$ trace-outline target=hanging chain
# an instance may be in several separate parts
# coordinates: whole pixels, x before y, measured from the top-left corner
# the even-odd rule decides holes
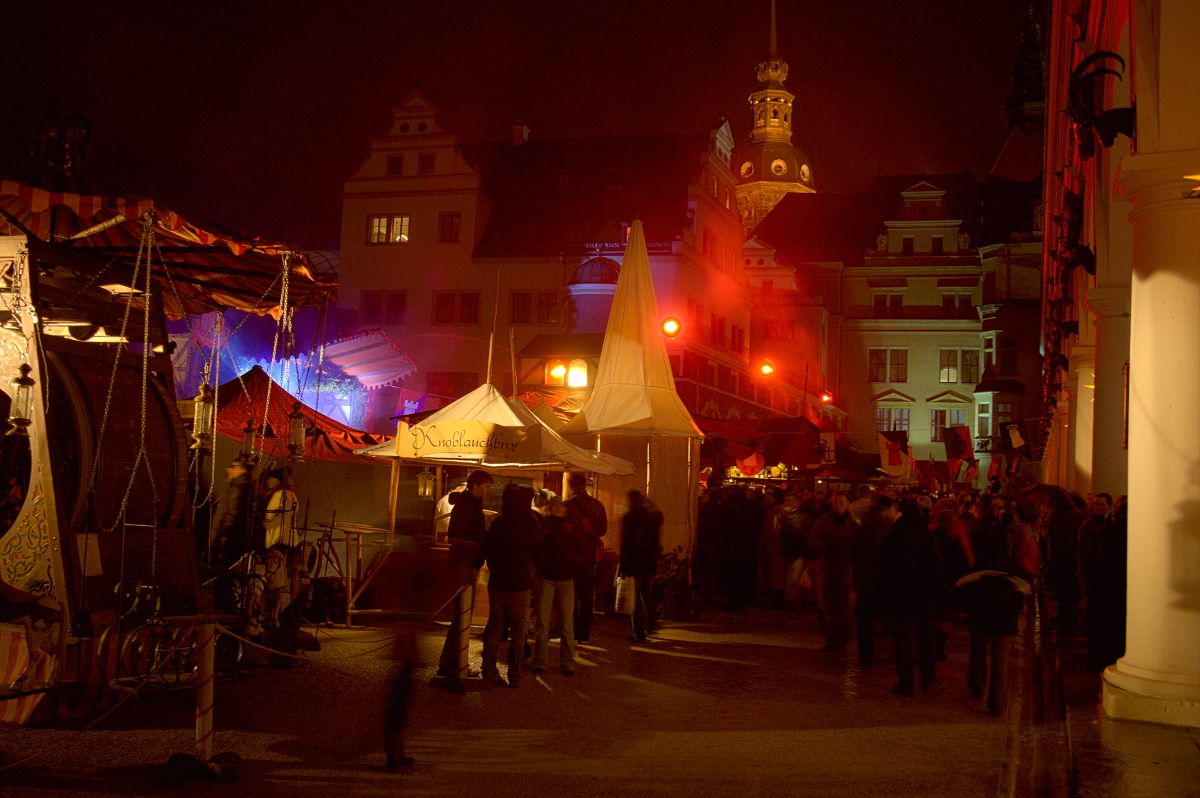
[[[153,217],[150,211],[143,218],[143,235],[135,262],[131,282],[134,288],[140,279],[144,279],[142,368],[140,393],[139,448],[119,508],[111,526],[106,526],[97,519],[100,529],[107,534],[113,532],[124,516],[135,484],[138,467],[144,461],[152,493],[155,536],[154,542],[155,548],[157,543],[158,496],[145,446],[149,374],[151,300],[152,286],[151,252],[154,246]],[[134,298],[132,293],[127,296],[107,391],[87,491],[95,499],[94,494],[103,444],[111,409],[121,357],[125,347]]]
[[[280,296],[279,303],[280,315],[273,339],[271,359],[267,370],[268,378],[272,376],[278,353],[281,335],[290,329],[291,318],[289,308],[290,266],[291,253],[285,251],[282,256],[282,266]],[[266,426],[268,425],[272,387],[274,381],[272,377],[267,384],[263,415],[263,423],[258,432],[258,438],[257,455],[261,458],[264,450]]]

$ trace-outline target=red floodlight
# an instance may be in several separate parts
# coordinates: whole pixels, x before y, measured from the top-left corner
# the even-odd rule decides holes
[[[664,335],[668,338],[675,338],[681,332],[682,326],[680,320],[674,317],[666,317],[661,324],[661,329]]]
[[[833,396],[831,392],[826,390],[821,393],[821,401],[824,403],[829,403],[833,401]]]
[[[759,365],[759,372],[764,376],[771,376],[775,371],[775,366],[769,361],[765,361]]]

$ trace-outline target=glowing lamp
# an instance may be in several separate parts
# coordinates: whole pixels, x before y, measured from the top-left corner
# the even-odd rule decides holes
[[[247,463],[252,463],[254,459],[254,451],[256,436],[256,430],[253,419],[248,419],[245,427],[243,431],[243,435],[240,454],[240,458]]]
[[[192,399],[193,405],[193,443],[190,448],[200,452],[211,452],[211,445],[213,424],[214,392],[208,384],[202,384],[199,393]]]
[[[567,383],[568,387],[579,388],[588,386],[588,370],[586,361],[579,359],[571,361],[568,371],[567,378]]]
[[[829,403],[832,401],[833,397],[832,393],[827,390],[822,392],[820,398],[823,403]]]
[[[435,476],[426,465],[422,472],[417,475],[417,493],[419,498],[433,498],[434,494],[435,480]]]
[[[668,338],[674,338],[678,336],[682,328],[681,322],[676,317],[666,317],[661,324],[661,329],[664,335]]]
[[[557,380],[562,380],[567,375],[567,368],[565,364],[561,363],[556,363],[550,370],[550,375]]]
[[[288,447],[290,460],[303,460],[305,452],[305,429],[304,416],[301,410],[302,405],[298,401],[293,403],[292,412],[288,414]]]
[[[765,361],[759,367],[759,372],[764,376],[771,376],[775,371],[775,367],[770,361]]]
[[[6,434],[21,437],[29,437],[28,429],[31,424],[32,417],[34,380],[30,377],[31,367],[23,362],[19,368],[19,376],[12,378],[12,400],[10,406],[8,422],[10,426]]]

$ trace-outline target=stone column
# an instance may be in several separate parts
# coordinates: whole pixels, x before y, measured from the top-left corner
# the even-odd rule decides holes
[[[1128,600],[1126,654],[1105,671],[1103,697],[1105,711],[1112,717],[1200,727],[1200,415],[1195,406],[1200,387],[1197,353],[1200,337],[1200,198],[1189,197],[1196,183],[1183,176],[1200,174],[1200,149],[1136,155],[1123,161],[1118,188],[1132,206],[1133,274],[1131,297],[1129,444]]]
[[[1124,286],[1102,286],[1089,290],[1087,297],[1088,310],[1095,316],[1095,376],[1092,451],[1092,484],[1095,492],[1108,492],[1115,497],[1128,493],[1128,454],[1124,447],[1124,404],[1125,400],[1124,369],[1129,359],[1130,323],[1130,290]]]
[[[1095,381],[1092,345],[1074,346],[1070,353],[1071,377],[1072,414],[1070,419],[1068,449],[1071,460],[1069,464],[1069,483],[1071,488],[1082,495],[1092,491],[1093,398]]]

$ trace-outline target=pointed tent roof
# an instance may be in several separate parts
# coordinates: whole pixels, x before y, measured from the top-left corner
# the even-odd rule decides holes
[[[274,382],[260,366],[256,365],[243,375],[229,380],[218,387],[216,398],[217,406],[216,432],[239,442],[248,419],[256,426],[266,424],[271,435],[263,440],[263,451],[278,460],[287,457],[289,415],[298,399]],[[355,450],[377,444],[384,437],[354,429],[318,412],[300,402],[300,411],[304,417],[307,459],[356,463],[365,462],[354,457]]]
[[[641,221],[634,220],[608,322],[594,387],[580,412],[563,429],[564,434],[595,433],[655,435],[703,438],[702,434],[676,392],[664,341],[659,326],[658,306]]]
[[[522,459],[507,458],[488,452],[441,453],[414,459],[419,461],[498,468],[557,469],[569,467],[605,474],[629,474],[633,472],[632,464],[614,456],[585,449],[567,441],[521,402],[505,398],[495,386],[486,383],[426,418],[413,428],[428,429],[437,424],[466,421],[481,422],[497,428],[524,429],[534,439],[532,447],[521,447],[521,451],[534,452],[534,457]],[[363,449],[357,453],[382,457],[397,457],[397,447],[394,441]]]

